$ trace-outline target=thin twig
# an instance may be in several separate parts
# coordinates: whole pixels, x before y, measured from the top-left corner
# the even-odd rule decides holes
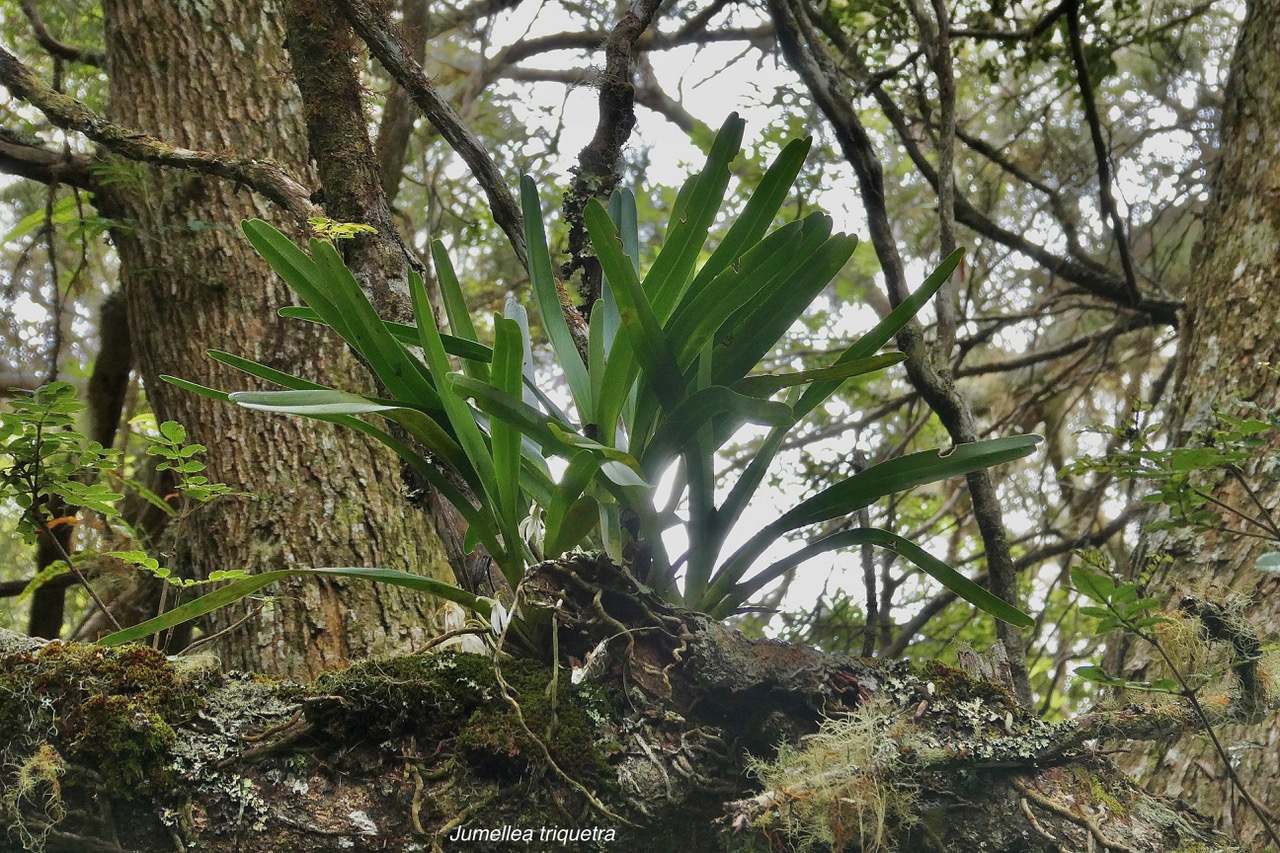
[[[1096,159],[1101,207],[1111,223],[1123,271],[1129,308],[1141,304],[1142,296],[1137,283],[1133,260],[1124,224],[1120,216],[1113,196],[1110,154],[1103,136],[1101,121],[1097,109],[1087,61],[1084,52],[1080,21],[1080,0],[1070,0],[1066,5],[1070,49],[1077,76],[1082,103]]]
[[[79,582],[85,589],[97,607],[101,610],[117,631],[122,630],[123,626],[114,616],[83,574],[75,564],[71,556],[56,537],[44,519],[40,519],[41,530],[53,543],[69,569],[76,577]]]
[[[226,635],[235,630],[246,622],[260,614],[265,605],[259,603],[248,613],[237,621],[214,633],[194,641],[178,653],[185,655]]]
[[[570,258],[563,271],[566,278],[581,268],[583,277],[580,293],[584,300],[582,313],[589,316],[591,305],[599,295],[601,275],[598,263],[590,253],[588,236],[582,213],[591,198],[607,198],[620,181],[618,169],[622,151],[636,123],[634,108],[637,43],[653,21],[660,4],[660,0],[640,0],[632,11],[627,11],[616,24],[604,46],[605,67],[598,80],[598,119],[593,137],[580,152],[573,181],[564,195],[563,206],[565,220],[570,229],[569,248]]]

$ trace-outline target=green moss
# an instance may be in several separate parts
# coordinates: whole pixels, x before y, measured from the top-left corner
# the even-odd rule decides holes
[[[1088,797],[1092,803],[1103,806],[1115,816],[1125,816],[1129,810],[1126,804],[1119,797],[1124,797],[1128,800],[1128,793],[1122,785],[1111,786],[1104,782],[1102,778],[1083,764],[1075,764],[1070,767],[1072,773],[1087,792]]]
[[[979,699],[986,703],[1014,710],[1019,707],[1015,698],[1007,688],[993,681],[977,678],[965,671],[936,660],[929,660],[919,665],[918,674],[921,679],[934,684],[937,695],[942,698]]]
[[[202,702],[207,674],[181,673],[158,651],[138,646],[111,648],[53,642],[33,652],[10,655],[0,660],[0,730],[19,733],[4,750],[8,761],[51,748],[72,767],[88,771],[110,792],[130,796],[142,784],[163,782],[168,748],[175,740],[173,724],[196,713]]]
[[[486,657],[450,651],[438,654],[414,655],[358,664],[347,670],[322,676],[315,685],[321,692],[342,697],[348,710],[347,724],[386,738],[408,733],[429,741],[451,741],[456,756],[483,774],[516,779],[546,761],[532,733],[560,768],[580,782],[602,784],[614,778],[597,734],[614,712],[601,692],[571,686],[567,672],[561,672],[554,704],[549,692],[553,671],[529,660],[504,660],[500,669],[511,696],[520,707],[520,715],[504,697],[494,671],[494,662]]]

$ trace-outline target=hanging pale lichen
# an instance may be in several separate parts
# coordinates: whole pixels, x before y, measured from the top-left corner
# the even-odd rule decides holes
[[[891,847],[895,830],[914,822],[915,791],[903,770],[904,758],[899,744],[909,721],[905,715],[886,701],[872,701],[845,716],[825,720],[819,732],[803,739],[798,747],[782,744],[774,761],[750,758],[749,769],[766,788],[757,825],[767,833],[781,832],[800,849],[844,849],[851,841],[867,853]]]

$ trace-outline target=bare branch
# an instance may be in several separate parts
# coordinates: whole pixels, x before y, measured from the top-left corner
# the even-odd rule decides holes
[[[56,92],[41,82],[11,54],[0,47],[0,81],[16,98],[26,101],[38,109],[56,126],[81,133],[113,152],[128,159],[187,170],[232,180],[250,187],[286,210],[302,222],[320,212],[310,200],[310,191],[286,169],[270,159],[243,159],[227,155],[172,146],[148,134],[117,125],[97,114],[80,101]]]
[[[441,96],[421,66],[413,57],[385,16],[365,0],[338,0],[339,7],[369,48],[395,80],[411,94],[414,101],[468,166],[487,196],[495,221],[507,236],[521,264],[528,268],[528,255],[523,230],[522,214],[505,178],[481,142],[465,125],[461,117],[448,101]]]
[[[939,261],[949,256],[957,246],[955,231],[955,201],[954,152],[957,129],[956,108],[956,91],[950,33],[950,13],[945,0],[932,0],[932,18],[919,0],[914,0],[910,6],[921,33],[922,45],[937,82],[940,117],[936,146],[940,179],[938,192]],[[956,330],[960,323],[959,301],[956,282],[947,282],[939,292],[935,301],[935,309],[938,317],[936,337],[940,359],[947,360],[954,345]]]
[[[487,63],[491,74],[500,76],[502,69],[541,54],[555,51],[572,50],[593,52],[607,45],[614,34],[593,30],[564,32],[519,40],[500,51]],[[638,51],[662,50],[685,45],[733,41],[763,42],[771,40],[774,34],[770,26],[745,28],[727,27],[709,31],[685,27],[673,35],[651,30],[644,31],[634,42],[634,49]]]
[[[1079,0],[1071,0],[1067,5],[1067,21],[1072,61],[1075,66],[1084,113],[1095,154],[1099,184],[1100,201],[1103,212],[1110,220],[1125,278],[1128,307],[1134,307],[1141,302],[1142,297],[1137,282],[1131,253],[1124,224],[1117,209],[1112,192],[1111,181],[1110,155],[1104,138],[1095,100],[1081,33]]]
[[[961,367],[955,371],[957,377],[966,377],[1001,372],[1023,368],[1053,360],[1105,342],[1109,342],[1124,333],[1154,325],[1154,321],[1146,315],[1126,314],[1105,328],[1052,347],[1038,348],[1024,355],[1000,361]]]
[[[35,0],[19,0],[22,10],[31,26],[33,34],[40,45],[54,57],[65,60],[102,68],[106,66],[106,55],[103,49],[78,46],[65,43],[56,38],[46,27],[40,15]]]
[[[92,189],[92,175],[89,170],[91,159],[86,156],[46,148],[37,140],[24,139],[8,130],[0,128],[0,172],[26,178],[47,184],[61,184],[83,189]]]
[[[685,23],[676,34],[676,38],[685,38],[705,31],[711,20],[724,9],[731,5],[736,0],[713,0]]]
[[[659,114],[685,133],[691,133],[699,129],[710,130],[707,125],[692,114],[677,100],[669,95],[656,81],[646,69],[649,64],[648,56],[640,56],[639,63],[644,73],[635,86],[635,103]],[[598,69],[578,68],[548,69],[517,66],[506,70],[502,75],[507,79],[520,82],[546,82],[557,83],[570,87],[593,85],[598,75]]]
[[[402,85],[396,84],[388,95],[383,110],[375,145],[381,186],[388,204],[392,204],[399,191],[408,147],[417,115],[411,94]],[[424,62],[428,37],[428,0],[404,0],[404,23],[402,29],[410,55],[420,64]]]
[[[1064,0],[1047,12],[1033,24],[1023,29],[1012,31],[1004,31],[989,29],[956,29],[953,34],[958,37],[962,37],[1004,42],[1032,41],[1042,36],[1057,20],[1065,11],[1069,0]]]
[[[444,4],[433,4],[426,0],[410,0],[410,6],[416,5],[425,10],[431,5],[437,8],[431,8],[432,25],[429,35],[432,37],[464,25],[472,24],[481,19],[518,6],[521,0],[479,0],[468,5],[451,8]],[[410,10],[406,15],[406,22],[413,13]]]
[[[1057,276],[1085,292],[1114,304],[1129,306],[1126,281],[1097,263],[1061,257],[998,224],[976,208],[961,194],[955,198],[957,221],[979,234],[1029,257]],[[883,89],[873,86],[869,91],[893,126],[904,149],[921,175],[937,191],[939,176],[911,134],[905,116]],[[1184,303],[1179,300],[1145,295],[1133,309],[1151,315],[1158,323],[1178,327],[1178,312]]]
[[[616,24],[605,45],[605,68],[599,80],[598,119],[593,138],[580,152],[572,183],[563,196],[563,213],[569,228],[569,259],[562,272],[566,280],[579,269],[583,273],[580,291],[583,301],[583,313],[587,314],[600,293],[601,271],[591,251],[582,212],[590,198],[608,198],[621,179],[618,171],[622,150],[635,126],[635,71],[637,42],[652,22],[661,0],[641,0],[632,11],[628,11]]]

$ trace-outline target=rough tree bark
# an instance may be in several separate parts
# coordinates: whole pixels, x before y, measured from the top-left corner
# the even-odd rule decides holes
[[[1247,404],[1280,409],[1280,376],[1267,366],[1280,360],[1274,321],[1280,314],[1277,262],[1280,256],[1280,66],[1274,48],[1280,38],[1280,2],[1254,0],[1240,31],[1225,95],[1218,168],[1196,258],[1196,268],[1181,334],[1177,385],[1167,415],[1173,444],[1182,445],[1204,438],[1205,431],[1215,425],[1215,408],[1238,416]],[[1147,535],[1134,562],[1139,569],[1147,556],[1162,551],[1175,559],[1159,566],[1150,586],[1173,600],[1206,587],[1251,598],[1248,612],[1255,623],[1274,630],[1280,622],[1280,581],[1254,569],[1259,554],[1275,549],[1275,543],[1252,537],[1183,533]],[[1192,801],[1249,844],[1261,845],[1261,827],[1232,789],[1217,756],[1203,739],[1184,739],[1156,744],[1151,750],[1132,754],[1125,763],[1155,790]],[[1280,731],[1271,719],[1260,726],[1227,728],[1222,734],[1245,784],[1269,814],[1280,815],[1280,771],[1276,763]],[[1243,478],[1257,489],[1261,507],[1274,508],[1280,500],[1280,483],[1271,460],[1280,447],[1280,438],[1273,434]],[[1214,498],[1253,512],[1255,508],[1236,479],[1227,479],[1213,490]],[[1122,647],[1115,654],[1129,673],[1140,672],[1148,664],[1148,649]]]
[[[219,388],[250,388],[254,380],[208,359],[206,348],[222,349],[345,388],[367,387],[367,380],[341,341],[308,324],[280,322],[274,312],[291,299],[286,289],[231,226],[247,216],[281,221],[273,206],[230,182],[113,161],[96,199],[104,213],[121,223],[112,231],[140,369],[157,416],[190,425],[190,440],[207,445],[210,478],[240,486],[251,496],[218,501],[178,530],[168,561],[182,572],[201,577],[216,569],[247,568],[255,572],[290,566],[382,566],[448,578],[450,571],[428,516],[405,505],[395,459],[362,437],[310,422],[255,414],[176,389],[158,379],[167,373]],[[302,105],[285,52],[283,19],[269,2],[176,4],[154,0],[104,3],[112,119],[179,145],[274,160],[301,174],[307,170],[308,151]],[[218,650],[228,664],[302,679],[368,654],[403,650],[429,637],[435,604],[408,591],[307,580],[288,585],[266,611],[220,640]],[[214,631],[235,622],[244,612],[227,611],[214,618]]]

